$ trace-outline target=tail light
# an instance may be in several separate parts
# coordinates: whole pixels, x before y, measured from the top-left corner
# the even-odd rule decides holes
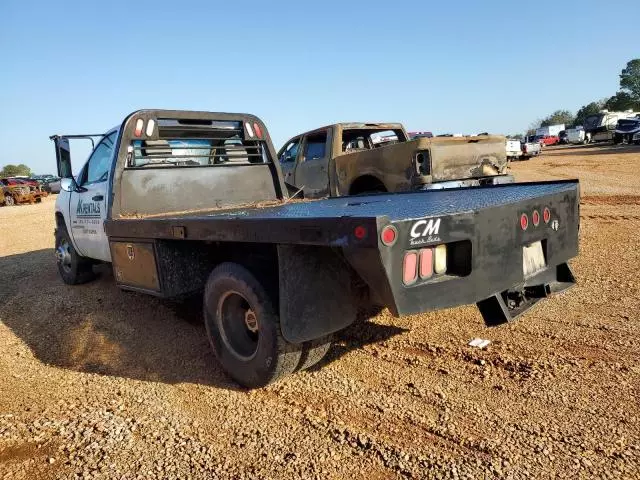
[[[416,174],[420,175],[431,175],[431,165],[430,150],[422,150],[416,152],[414,156]]]
[[[424,249],[420,250],[420,277],[423,279],[431,277],[433,274],[433,249],[429,248]]]
[[[255,122],[254,121],[253,126],[254,130],[257,138],[262,138],[262,132],[260,126]]]
[[[528,218],[526,214],[524,213],[523,213],[520,218],[520,225],[523,231],[526,231],[528,227]]]
[[[403,261],[403,281],[405,285],[410,285],[416,282],[417,278],[423,279],[427,279],[431,277],[435,274],[444,274],[447,270],[447,249],[446,245],[442,244],[432,248],[424,248],[419,250],[411,250],[406,252]]]
[[[142,118],[140,118],[136,120],[134,132],[134,136],[137,137],[141,137],[144,125],[144,122]]]
[[[397,237],[397,229],[392,225],[388,225],[382,230],[381,235],[381,239],[382,243],[386,246],[391,246],[396,243]]]
[[[405,285],[409,285],[414,283],[417,279],[418,255],[416,251],[409,251],[405,253],[403,264],[403,281]]]
[[[434,269],[436,274],[442,274],[446,272],[447,262],[447,249],[445,244],[442,244],[435,247],[435,252]]]
[[[149,119],[147,123],[146,129],[145,132],[147,136],[152,136],[154,131],[155,126],[155,122],[153,119]]]
[[[354,234],[355,238],[359,240],[363,240],[367,235],[367,230],[365,226],[359,225],[354,228]]]
[[[540,221],[540,216],[538,211],[536,210],[534,210],[532,214],[532,221],[534,226],[536,227],[539,225]]]
[[[545,224],[549,222],[551,217],[551,215],[550,211],[548,207],[545,207],[543,211],[543,219]]]

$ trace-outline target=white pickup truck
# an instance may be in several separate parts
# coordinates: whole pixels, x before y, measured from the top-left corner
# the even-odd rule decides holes
[[[520,140],[510,139],[506,139],[506,156],[508,160],[513,160],[517,158],[520,158],[522,154],[522,149]]]
[[[542,148],[540,142],[536,140],[534,136],[529,136],[525,138],[521,144],[521,150],[522,150],[520,158],[525,160],[531,158],[531,157],[540,155]]]

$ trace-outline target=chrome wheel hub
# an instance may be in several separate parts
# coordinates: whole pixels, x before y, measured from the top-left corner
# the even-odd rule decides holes
[[[56,249],[55,254],[57,262],[66,272],[70,272],[72,267],[72,263],[70,247],[69,243],[65,240],[62,240],[60,244]]]

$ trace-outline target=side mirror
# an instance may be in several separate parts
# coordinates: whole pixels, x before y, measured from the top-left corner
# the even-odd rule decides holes
[[[65,191],[70,192],[74,191],[76,186],[75,182],[73,178],[64,178],[60,180],[60,188]]]

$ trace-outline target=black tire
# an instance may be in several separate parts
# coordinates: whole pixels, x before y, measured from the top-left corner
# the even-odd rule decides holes
[[[299,363],[295,371],[300,371],[305,370],[317,364],[326,354],[331,347],[332,335],[329,335],[315,340],[304,342],[302,352]]]
[[[207,335],[215,354],[226,373],[242,386],[249,388],[258,388],[273,382],[286,375],[293,373],[300,362],[302,345],[287,342],[282,335],[279,318],[271,299],[259,281],[245,267],[232,263],[223,263],[212,271],[206,284],[204,298],[204,313]]]
[[[91,260],[81,256],[77,253],[65,227],[57,227],[55,234],[55,243],[56,261],[59,273],[65,284],[74,285],[85,283],[94,279],[96,275],[93,271]]]

